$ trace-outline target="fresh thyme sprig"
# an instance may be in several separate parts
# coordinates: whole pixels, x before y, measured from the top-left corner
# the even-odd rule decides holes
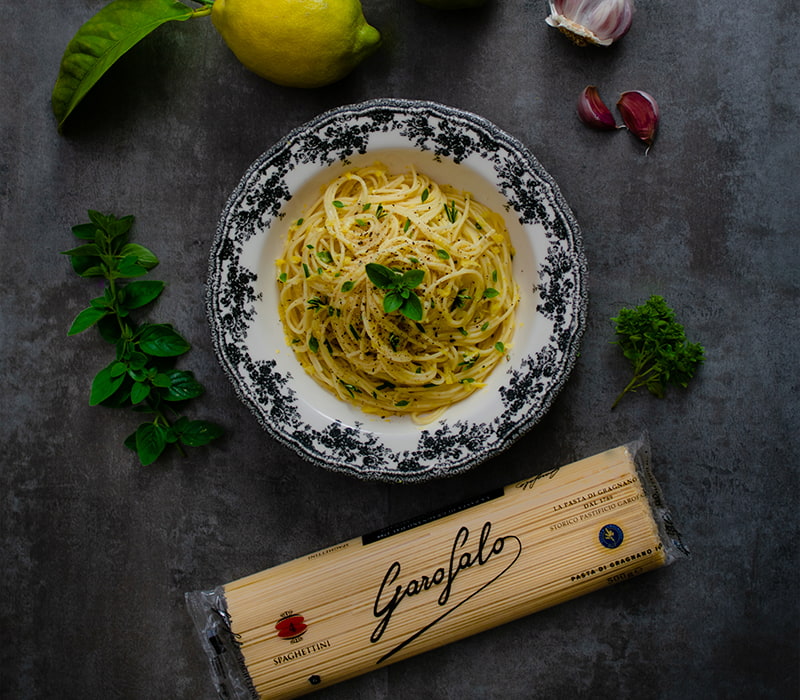
[[[175,410],[178,404],[201,395],[204,390],[191,371],[175,369],[175,359],[190,350],[190,345],[170,324],[134,323],[130,312],[138,311],[156,300],[164,289],[164,282],[152,280],[129,280],[146,274],[160,262],[153,253],[143,246],[129,242],[129,233],[134,220],[132,216],[116,217],[89,210],[90,222],[74,226],[71,231],[85,243],[66,252],[76,273],[84,278],[102,278],[105,282],[103,295],[92,299],[89,306],[78,314],[68,331],[68,335],[75,335],[95,325],[102,337],[116,348],[115,359],[96,374],[91,386],[89,404],[128,408],[153,415],[153,420],[141,424],[123,443],[136,452],[143,466],[152,464],[171,443],[183,454],[183,448],[206,445],[222,435],[223,429],[214,423],[201,420],[190,420]]]
[[[458,216],[458,211],[455,202],[451,200],[450,205],[446,203],[444,205],[444,211],[447,218],[450,223],[455,223]]]

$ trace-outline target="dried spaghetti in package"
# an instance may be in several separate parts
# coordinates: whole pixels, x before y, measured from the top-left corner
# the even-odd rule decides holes
[[[481,497],[332,546],[210,590],[187,594],[187,602],[221,698],[294,698],[655,569],[688,554],[652,475],[647,440],[642,439],[485,494]]]

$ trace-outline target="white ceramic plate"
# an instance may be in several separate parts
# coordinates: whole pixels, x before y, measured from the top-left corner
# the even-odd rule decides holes
[[[554,182],[524,146],[480,116],[434,103],[393,99],[379,99],[331,110],[285,136],[251,166],[229,199],[221,217],[210,256],[207,307],[216,353],[238,394],[268,433],[313,463],[364,478],[408,482],[449,475],[466,470],[507,448],[543,416],[565,381],[575,361],[584,327],[586,306],[585,263],[578,225]],[[448,409],[441,419],[421,427],[407,417],[375,418],[327,393],[306,374],[287,345],[278,313],[275,259],[279,257],[285,230],[317,196],[320,187],[345,169],[378,161],[397,171],[412,165],[438,182],[471,192],[475,198],[503,214],[515,248],[514,271],[521,293],[517,327],[508,359],[494,370],[486,387]]]

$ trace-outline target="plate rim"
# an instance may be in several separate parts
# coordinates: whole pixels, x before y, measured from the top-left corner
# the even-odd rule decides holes
[[[399,483],[414,483],[461,474],[502,453],[540,422],[550,409],[575,367],[586,328],[588,299],[587,264],[580,226],[556,182],[522,142],[486,118],[471,111],[433,101],[398,98],[375,98],[334,107],[293,128],[255,159],[248,167],[227,199],[218,220],[209,255],[206,285],[206,312],[216,356],[238,397],[256,418],[260,426],[273,438],[316,466],[365,480]],[[236,372],[225,353],[220,331],[217,327],[219,249],[226,239],[226,228],[231,210],[235,207],[257,173],[302,134],[311,133],[341,116],[356,117],[367,114],[376,109],[387,109],[397,114],[413,112],[433,114],[437,117],[456,117],[489,133],[509,151],[517,155],[531,172],[548,187],[551,203],[568,224],[572,257],[577,270],[578,288],[573,292],[571,309],[573,330],[569,339],[569,347],[563,350],[562,368],[558,376],[545,391],[538,409],[491,445],[454,465],[439,462],[427,465],[415,471],[368,469],[325,458],[290,437],[267,420],[256,398],[246,391],[240,374]],[[329,423],[342,425],[341,421],[331,418]],[[342,161],[337,156],[328,165]],[[361,426],[361,431],[370,432],[368,427]],[[279,208],[285,207],[287,200]]]

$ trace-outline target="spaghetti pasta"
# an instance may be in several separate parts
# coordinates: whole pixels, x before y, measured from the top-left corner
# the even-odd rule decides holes
[[[464,192],[437,183],[415,170],[395,175],[380,163],[347,171],[330,182],[302,218],[290,225],[281,257],[277,259],[280,316],[288,341],[305,371],[330,392],[370,413],[382,415],[408,414],[422,421],[478,390],[511,346],[519,294],[512,272],[513,249],[502,217]],[[368,273],[371,267],[389,271],[386,285],[380,287]]]
[[[187,600],[222,697],[256,699],[295,697],[434,648],[669,564],[687,554],[649,467],[649,447],[643,439],[527,479],[451,507],[355,538],[206,591],[187,594]]]

